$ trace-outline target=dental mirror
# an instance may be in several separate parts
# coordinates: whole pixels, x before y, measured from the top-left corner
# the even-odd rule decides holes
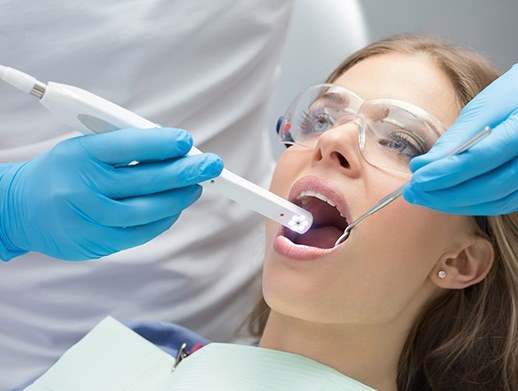
[[[335,247],[344,242],[348,237],[353,227],[354,227],[366,218],[389,204],[401,196],[404,188],[408,182],[407,182],[388,195],[383,198],[371,208],[357,218],[346,227],[343,234],[339,237],[335,243]],[[490,134],[492,127],[486,126],[483,130],[470,139],[450,153],[445,157],[450,157],[454,155],[462,153]]]

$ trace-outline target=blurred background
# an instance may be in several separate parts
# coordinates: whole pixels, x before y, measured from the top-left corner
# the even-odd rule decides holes
[[[375,40],[394,33],[409,32],[430,34],[451,40],[456,43],[474,48],[489,58],[499,67],[502,72],[506,70],[513,64],[518,62],[518,0],[438,0],[430,1],[394,0],[390,1],[382,0],[362,0],[360,3],[365,16],[366,27],[371,39]]]

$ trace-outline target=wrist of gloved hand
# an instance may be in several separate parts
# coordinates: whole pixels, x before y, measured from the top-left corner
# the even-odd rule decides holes
[[[0,164],[0,259],[3,261],[8,261],[16,257],[29,252],[18,248],[12,244],[9,238],[9,233],[7,227],[11,226],[11,224],[7,224],[7,220],[11,218],[9,211],[8,194],[10,190],[10,184],[12,179],[22,164]]]

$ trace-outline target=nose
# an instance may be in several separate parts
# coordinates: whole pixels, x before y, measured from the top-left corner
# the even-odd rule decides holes
[[[339,169],[342,173],[352,177],[358,177],[361,172],[361,152],[359,148],[358,136],[359,132],[358,126],[361,126],[355,121],[350,120],[345,123],[339,123],[333,128],[328,130],[321,135],[318,140],[312,154],[313,164],[324,164],[333,169]]]

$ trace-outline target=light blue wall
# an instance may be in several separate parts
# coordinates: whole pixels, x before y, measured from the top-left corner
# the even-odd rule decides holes
[[[428,1],[418,0],[360,0],[370,35],[373,40],[392,34],[406,32],[431,34],[454,41],[456,43],[474,48],[492,60],[502,72],[506,70],[513,64],[518,62],[518,0],[432,0]]]

